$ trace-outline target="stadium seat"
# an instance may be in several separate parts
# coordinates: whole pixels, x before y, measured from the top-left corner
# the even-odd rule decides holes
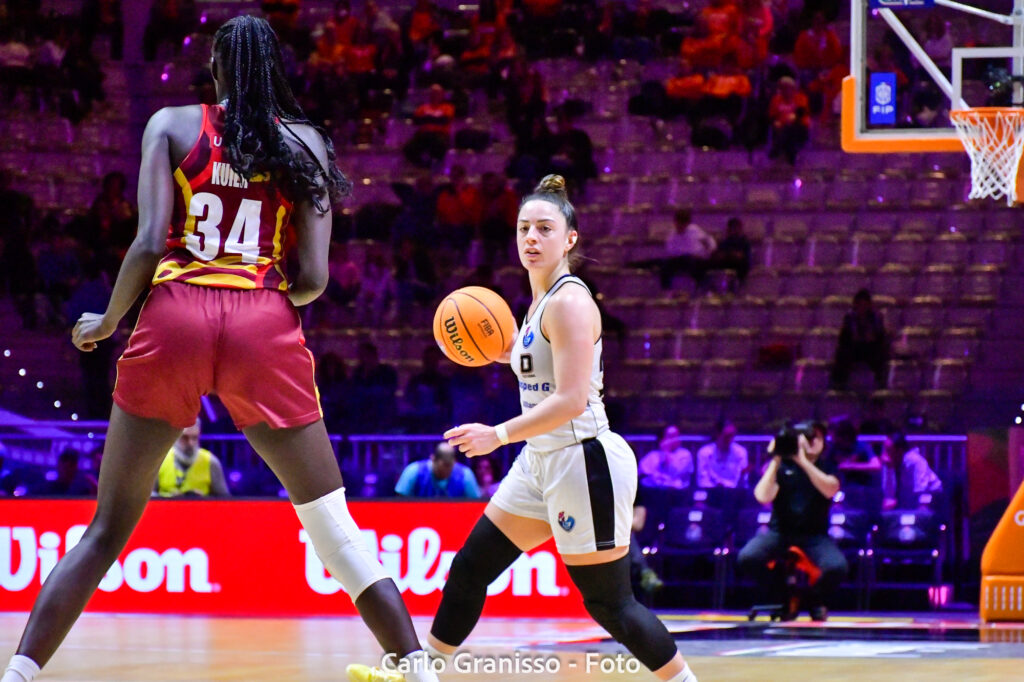
[[[895,236],[887,248],[887,258],[889,262],[911,266],[919,266],[924,263],[928,254],[927,243],[922,235],[915,233],[900,233]]]
[[[776,301],[775,305],[771,312],[772,326],[776,327],[806,330],[813,325],[815,311],[811,301],[807,298],[795,296],[784,296]]]
[[[914,270],[908,266],[895,263],[887,263],[876,272],[872,279],[872,293],[890,296],[900,301],[913,296],[916,278]]]

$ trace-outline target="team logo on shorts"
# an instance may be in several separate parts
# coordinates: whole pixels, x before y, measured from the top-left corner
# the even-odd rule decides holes
[[[566,516],[566,512],[560,511],[558,517],[558,522],[561,527],[567,532],[571,532],[575,525],[575,521],[574,517],[570,516]]]
[[[532,330],[527,326],[523,340],[523,347],[527,348],[531,345],[534,340],[534,334]]]

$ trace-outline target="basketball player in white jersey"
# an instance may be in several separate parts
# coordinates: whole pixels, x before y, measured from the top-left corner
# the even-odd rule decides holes
[[[488,585],[521,555],[552,537],[591,616],[661,680],[697,682],[664,625],[632,596],[628,551],[637,477],[636,457],[626,442],[610,430],[601,396],[603,379],[600,313],[588,288],[570,272],[570,257],[578,239],[577,216],[566,196],[564,178],[549,174],[523,202],[518,215],[517,245],[521,262],[529,274],[534,301],[509,353],[512,367],[519,380],[522,414],[496,426],[469,423],[449,430],[444,436],[469,457],[485,455],[504,444],[526,440],[526,445],[463,546],[454,559],[428,641],[428,650],[434,658],[449,659],[472,631],[482,611]]]

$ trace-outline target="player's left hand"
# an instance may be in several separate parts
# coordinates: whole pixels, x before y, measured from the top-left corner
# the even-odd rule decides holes
[[[494,427],[476,423],[470,423],[451,428],[444,433],[444,437],[452,447],[456,448],[468,457],[487,455],[496,449],[500,444]]]
[[[111,336],[116,329],[116,324],[111,324],[105,320],[105,315],[94,313],[83,313],[72,330],[72,342],[79,350],[87,352],[94,350],[98,342]]]

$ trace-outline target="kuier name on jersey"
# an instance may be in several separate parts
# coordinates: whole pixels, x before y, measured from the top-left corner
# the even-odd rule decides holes
[[[185,551],[172,548],[161,552],[148,548],[138,548],[128,553],[123,562],[115,561],[99,584],[99,590],[112,593],[125,585],[137,592],[152,592],[165,585],[168,593],[185,593],[187,572],[189,590],[198,593],[212,593],[213,588],[209,581],[209,558],[205,551],[196,547]],[[7,591],[16,592],[26,589],[37,576],[41,585],[55,567],[60,557],[61,537],[57,532],[47,531],[38,535],[33,527],[0,527],[0,587]],[[83,525],[75,525],[68,530],[64,539],[65,553],[79,543],[87,527]],[[16,543],[20,557],[16,567],[13,563]]]
[[[441,536],[434,528],[420,527],[411,531],[407,540],[395,534],[388,534],[379,539],[376,530],[362,529],[364,539],[371,550],[378,548],[378,556],[385,570],[393,579],[401,592],[408,590],[417,595],[425,595],[442,590],[456,551],[441,551]],[[511,586],[513,596],[532,596],[535,584],[538,596],[558,597],[564,595],[564,589],[556,582],[556,558],[549,551],[538,551],[531,555],[523,554],[488,587],[487,595],[495,595],[504,592]],[[335,594],[343,588],[326,572],[306,532],[300,530],[299,539],[305,546],[305,570],[307,584],[317,593],[327,595]],[[403,575],[403,549],[405,549],[406,567]]]
[[[220,186],[240,188],[244,189],[248,187],[249,182],[263,182],[267,179],[265,174],[255,174],[249,181],[238,174],[228,163],[220,162],[213,162],[213,170],[211,176],[211,183],[216,186]]]

